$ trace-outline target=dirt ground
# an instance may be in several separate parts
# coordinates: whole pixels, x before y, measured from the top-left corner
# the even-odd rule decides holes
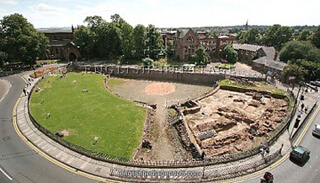
[[[263,142],[270,132],[274,131],[287,113],[288,106],[288,102],[282,99],[276,99],[269,96],[264,96],[260,94],[235,92],[224,90],[220,90],[216,93],[208,97],[198,101],[199,111],[185,115],[185,118],[191,130],[194,135],[208,133],[214,129],[216,134],[212,136],[206,136],[202,139],[197,139],[199,146],[205,151],[207,156],[212,156],[233,153],[246,150],[256,146]]]
[[[127,99],[145,102],[151,104],[157,104],[154,130],[151,132],[153,137],[151,142],[152,148],[150,149],[143,149],[136,155],[136,159],[142,160],[178,160],[185,159],[189,155],[182,146],[173,127],[169,127],[167,123],[167,114],[166,105],[173,101],[177,102],[179,100],[183,101],[187,99],[197,98],[207,92],[211,91],[213,87],[204,86],[175,83],[161,82],[157,82],[142,80],[123,79],[117,78],[122,81],[121,84],[117,85],[111,87],[111,90],[120,96]]]

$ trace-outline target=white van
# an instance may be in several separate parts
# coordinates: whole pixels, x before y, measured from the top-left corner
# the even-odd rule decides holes
[[[318,136],[320,137],[320,125],[319,124],[315,124],[315,128],[312,132],[313,135]]]

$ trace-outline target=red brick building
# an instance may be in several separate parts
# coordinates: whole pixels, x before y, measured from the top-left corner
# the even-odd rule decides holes
[[[48,56],[45,56],[46,59],[59,59],[69,61],[75,61],[80,59],[81,55],[79,49],[75,46],[73,42],[72,42],[74,38],[74,31],[72,30],[61,30],[52,29],[48,30],[39,30],[39,31],[44,33],[47,38],[48,36],[49,40],[50,51]]]
[[[181,61],[188,61],[195,52],[200,45],[200,40],[197,34],[191,29],[182,29],[177,31],[174,37],[174,45],[175,55],[179,57]]]

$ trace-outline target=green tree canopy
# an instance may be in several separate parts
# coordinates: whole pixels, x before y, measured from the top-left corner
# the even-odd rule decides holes
[[[286,61],[290,60],[294,61],[300,59],[305,59],[311,61],[320,62],[320,51],[313,45],[310,42],[306,41],[289,41],[289,42],[285,44],[285,45],[281,50],[279,54],[280,56],[280,60]]]
[[[238,39],[240,43],[254,44],[258,44],[260,40],[260,34],[258,29],[257,28],[253,28],[245,32],[240,32],[237,36],[237,41]]]
[[[283,44],[291,40],[292,38],[292,31],[289,27],[278,25],[280,24],[276,24],[271,27],[267,29],[266,33],[264,35],[261,39],[261,43],[266,45],[269,46],[273,46],[278,50],[280,50]]]
[[[87,58],[91,58],[95,55],[97,55],[97,53],[95,51],[96,34],[89,28],[84,26],[80,26],[80,28],[75,32],[74,39],[74,43],[80,47],[80,50],[83,56]]]
[[[305,41],[309,40],[311,35],[312,35],[312,32],[310,30],[306,29],[305,29],[303,30],[302,30],[297,39],[299,41]]]
[[[296,82],[298,82],[303,81],[307,73],[307,71],[302,67],[296,64],[292,64],[290,61],[289,64],[285,67],[283,72],[282,73],[283,77],[286,78],[290,76],[295,76],[296,78]]]
[[[146,29],[143,25],[139,24],[134,28],[133,33],[133,53],[135,58],[140,60],[141,59],[144,57],[144,53],[146,46],[146,37],[147,39]]]
[[[204,47],[199,47],[196,51],[194,55],[192,55],[192,61],[193,61],[198,65],[205,65],[207,64],[209,59]]]
[[[296,61],[296,64],[304,68],[307,72],[307,74],[306,79],[309,80],[316,80],[320,79],[320,63],[312,62],[313,61],[301,60],[300,59]]]
[[[236,51],[233,49],[232,45],[227,45],[223,50],[222,54],[223,58],[227,60],[228,62],[233,64],[236,63],[238,55]]]
[[[48,49],[48,45],[49,41],[43,34],[36,31],[32,24],[28,22],[26,18],[25,18],[20,14],[16,13],[8,16],[4,16],[2,20],[0,20],[0,59],[4,62],[11,62],[20,61],[27,65],[31,65],[35,63],[37,57],[40,57],[47,53]]]
[[[147,28],[146,31],[147,32],[146,47],[147,53],[150,58],[154,60],[158,58],[158,55],[161,50],[162,52],[163,46],[163,42],[162,38],[160,34],[155,27],[155,26],[150,24]]]
[[[311,37],[311,41],[316,47],[320,49],[320,25],[319,25],[314,32],[314,33]]]

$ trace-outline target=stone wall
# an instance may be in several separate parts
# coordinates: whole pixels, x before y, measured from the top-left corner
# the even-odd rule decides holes
[[[113,76],[127,78],[141,79],[150,80],[163,81],[176,82],[192,84],[199,84],[212,86],[215,82],[221,79],[224,79],[224,75],[220,74],[198,73],[176,72],[178,71],[155,70],[139,68],[140,69],[132,68],[122,68],[106,67],[105,71]]]

